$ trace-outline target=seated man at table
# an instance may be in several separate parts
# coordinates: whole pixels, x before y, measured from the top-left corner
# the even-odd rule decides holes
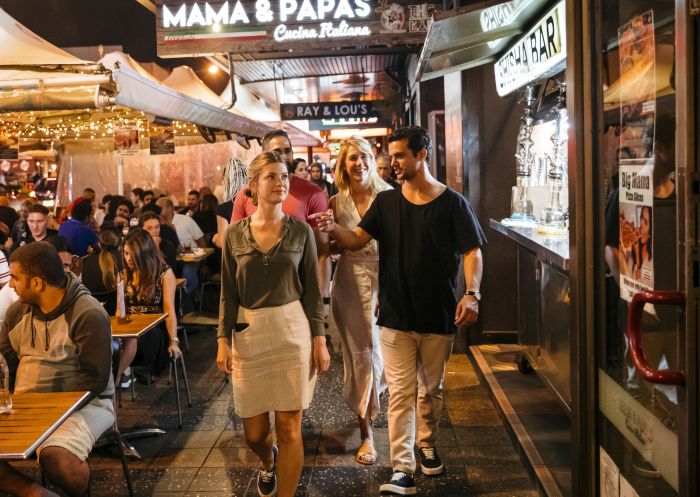
[[[109,317],[103,308],[72,273],[64,273],[62,263],[54,247],[45,242],[37,242],[18,248],[10,258],[10,284],[20,298],[8,310],[0,335],[0,350],[15,376],[14,393],[76,391],[90,391],[91,401],[72,415],[36,450],[43,475],[70,496],[84,496],[88,488],[90,469],[86,460],[96,440],[114,423],[115,417],[112,399],[114,388],[111,366],[111,331]],[[0,490],[21,496],[56,495],[26,477],[4,462],[0,462]]]
[[[162,225],[171,225],[176,231],[180,242],[185,249],[204,248],[207,246],[204,234],[194,220],[188,216],[174,212],[174,206],[171,200],[166,198],[161,198],[156,203],[161,209],[161,217],[163,221]],[[199,285],[199,278],[198,273],[201,262],[183,262],[181,276],[187,280],[185,288],[185,294],[190,295]]]

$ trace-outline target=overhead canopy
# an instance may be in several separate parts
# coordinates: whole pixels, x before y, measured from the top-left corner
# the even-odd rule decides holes
[[[270,130],[268,126],[243,116],[235,115],[196,97],[176,90],[160,83],[128,55],[121,53],[105,55],[100,62],[113,71],[112,76],[117,84],[119,91],[115,98],[117,104],[139,110],[151,115],[167,119],[194,123],[205,127],[235,132],[241,135],[256,137],[262,137]],[[216,99],[221,100],[215,93],[209,90]]]
[[[150,72],[145,69],[135,60],[129,55],[120,51],[106,53],[98,62],[106,68],[112,71],[122,68],[127,68],[139,73],[146,78],[156,83],[161,83],[158,79],[153,76]]]
[[[122,106],[166,119],[193,123],[204,127],[234,132],[240,135],[262,137],[270,128],[263,124],[229,112],[161,85],[126,54],[106,56],[103,60],[106,66],[85,61],[71,55],[36,35],[0,9],[0,112],[49,111],[82,111]]]
[[[56,47],[33,33],[7,14],[4,10],[0,9],[0,110],[31,110],[63,108],[75,109],[89,107],[97,108],[106,106],[111,104],[110,98],[116,89],[108,72],[93,63],[79,59]]]
[[[53,45],[29,30],[6,13],[4,10],[0,9],[0,45],[2,52],[2,66],[45,66],[87,64],[93,63],[81,60]]]
[[[497,1],[479,2],[475,5],[468,5],[436,14],[428,34],[419,60],[414,81],[423,81],[439,77],[452,72],[472,68],[492,61],[507,47],[508,41],[523,33],[523,29],[534,19],[548,2],[544,0],[512,0],[507,2]]]
[[[195,73],[190,67],[185,65],[174,68],[168,77],[162,81],[162,84],[189,96],[202,101],[219,108],[225,108],[226,102],[222,99],[205,84]]]
[[[273,127],[282,129],[287,132],[288,135],[293,147],[319,147],[323,146],[322,140],[311,134],[287,122],[269,122],[268,124]]]
[[[270,122],[279,121],[280,119],[278,114],[263,104],[250,90],[240,83],[240,79],[236,76],[234,76],[236,84],[236,100],[233,108],[239,111],[249,118],[265,122]],[[229,82],[219,97],[226,102],[230,102],[232,96],[230,79]]]

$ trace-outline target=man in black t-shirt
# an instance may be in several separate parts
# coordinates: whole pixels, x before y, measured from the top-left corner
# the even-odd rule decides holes
[[[374,238],[379,244],[379,307],[378,324],[381,328],[381,345],[389,394],[389,434],[393,475],[390,482],[381,486],[382,493],[415,494],[414,474],[416,467],[414,444],[418,446],[422,472],[427,475],[439,475],[444,469],[436,449],[437,431],[443,405],[443,384],[445,369],[457,327],[473,324],[478,316],[482,270],[481,246],[487,241],[469,204],[461,195],[435,180],[430,174],[427,162],[432,146],[429,134],[421,127],[408,127],[397,130],[389,139],[389,150],[398,179],[404,181],[402,188],[381,192],[356,228],[351,231],[336,224],[331,211],[317,215],[319,229],[332,233],[341,246],[351,250],[358,250]],[[459,264],[463,261],[467,292],[460,297],[456,293]]]

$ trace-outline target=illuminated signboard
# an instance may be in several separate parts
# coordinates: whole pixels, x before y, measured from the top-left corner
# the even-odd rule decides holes
[[[342,101],[340,102],[321,102],[289,104],[281,104],[280,109],[280,113],[283,120],[310,120],[344,118],[364,118],[377,115],[374,109],[374,101]]]
[[[497,61],[494,66],[497,91],[500,96],[504,96],[528,83],[556,73],[563,68],[563,63],[566,59],[566,27],[565,6],[563,0],[551,10],[524,36]]]
[[[347,129],[359,129],[383,127],[392,127],[392,124],[390,120],[382,117],[367,117],[365,118],[340,118],[332,119],[310,120],[309,123],[309,129],[313,131],[318,130]]]
[[[529,3],[525,0],[512,0],[512,1],[482,10],[480,16],[480,22],[483,32],[490,32],[510,25],[521,15],[522,11]],[[498,39],[487,43],[490,48],[496,47],[502,40]]]
[[[387,0],[236,0],[220,2],[183,2],[179,0],[162,0],[156,8],[158,56],[171,57],[233,52],[239,53],[292,52],[289,56],[312,52],[321,54],[331,48],[342,48],[350,51],[359,44],[408,45],[422,43],[435,11],[434,5],[413,3],[409,0],[396,0],[391,3]]]

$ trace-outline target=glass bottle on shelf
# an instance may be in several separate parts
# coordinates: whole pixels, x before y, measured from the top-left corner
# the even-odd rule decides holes
[[[0,352],[0,414],[9,413],[12,407],[12,398],[10,393],[9,370],[8,366],[2,354]]]

